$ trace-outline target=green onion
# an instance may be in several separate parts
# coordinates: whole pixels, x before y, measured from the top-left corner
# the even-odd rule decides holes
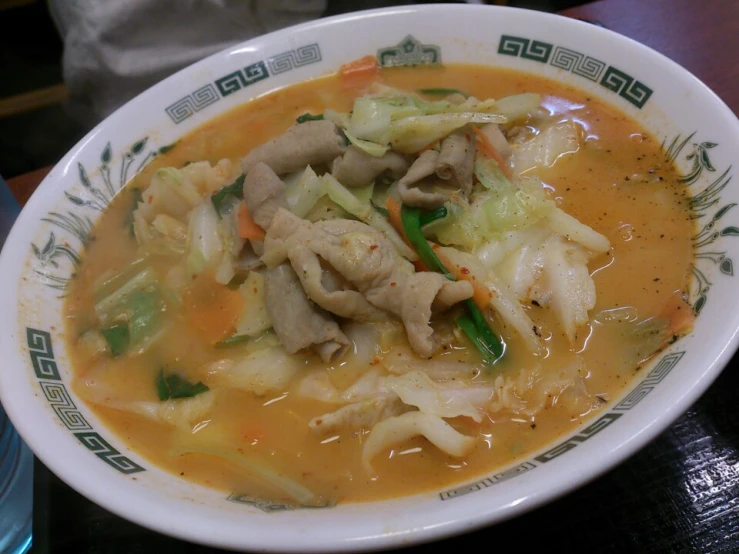
[[[102,329],[101,333],[105,339],[109,347],[113,357],[117,357],[124,353],[127,349],[129,344],[129,332],[127,324],[118,324],[106,329]]]
[[[201,382],[193,383],[175,373],[165,375],[163,367],[158,374],[156,382],[157,388],[157,392],[159,399],[163,401],[172,399],[189,398],[196,396],[209,390],[207,386]]]
[[[420,216],[420,226],[423,227],[439,219],[442,219],[446,217],[448,213],[446,206],[442,206],[432,212],[422,213]]]
[[[504,351],[502,343],[489,326],[484,316],[477,306],[470,298],[464,302],[467,314],[458,319],[457,323],[481,353],[485,361],[491,364],[503,355]],[[422,262],[431,270],[441,273],[450,280],[455,281],[455,277],[441,262],[423,234],[421,222],[422,218],[420,210],[403,204],[401,210],[401,221],[406,237],[414,248]],[[429,222],[442,217],[440,210],[436,211],[426,215]]]
[[[245,179],[245,175],[241,174],[232,184],[225,186],[210,197],[217,212],[221,215],[221,207],[226,199],[230,196],[233,196],[239,199],[244,199],[243,186]]]
[[[489,344],[480,333],[480,329],[469,315],[465,314],[457,318],[455,321],[475,347],[481,354],[484,360],[489,364],[493,364],[500,356],[489,347]]]
[[[299,124],[309,121],[324,120],[324,115],[322,114],[313,115],[309,113],[306,113],[301,115],[296,118],[296,122]]]
[[[401,221],[405,235],[413,247],[421,260],[430,270],[441,273],[451,280],[456,280],[454,277],[441,262],[436,255],[423,234],[420,221],[421,217],[421,211],[417,208],[412,208],[404,204],[401,206]]]
[[[466,299],[464,303],[470,317],[478,332],[480,342],[475,345],[487,359],[492,355],[493,362],[504,354],[504,346],[489,326],[485,317],[472,299]],[[480,347],[480,345],[484,346],[484,352]]]
[[[422,89],[418,89],[417,92],[428,95],[441,96],[445,96],[455,94],[460,94],[466,98],[470,97],[468,94],[460,90],[451,88],[424,88]]]
[[[226,348],[248,342],[252,338],[248,335],[236,335],[222,340],[213,345],[217,348]]]

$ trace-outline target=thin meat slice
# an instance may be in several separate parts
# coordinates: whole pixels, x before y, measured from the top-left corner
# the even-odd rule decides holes
[[[438,182],[436,171],[437,164],[439,157],[439,152],[432,150],[427,150],[416,159],[406,174],[398,183],[398,193],[403,203],[410,206],[428,209],[438,208],[448,200],[449,194],[445,194],[434,189],[434,185]]]
[[[473,184],[473,174],[475,155],[475,143],[471,131],[459,131],[450,135],[442,141],[439,155],[436,164],[436,175],[447,182],[455,189],[459,189],[465,197],[469,195]]]
[[[283,134],[255,148],[241,160],[242,170],[248,174],[252,167],[261,162],[266,163],[278,176],[303,169],[309,165],[314,167],[323,164],[328,164],[345,152],[344,138],[339,128],[332,121],[320,120],[296,124],[291,127]]]
[[[287,207],[285,185],[272,169],[264,163],[260,162],[249,169],[246,175],[243,188],[245,202],[255,223],[265,229],[268,228],[277,209],[281,207]]]
[[[359,302],[356,295],[344,296],[346,303],[337,305],[334,298],[320,284],[320,266],[314,260],[312,269],[304,261],[310,257],[309,252],[322,260],[344,279],[372,306],[382,311],[394,314],[402,320],[411,346],[420,356],[429,358],[440,345],[434,339],[434,332],[429,323],[433,310],[439,305],[446,309],[453,300],[460,301],[472,297],[472,285],[466,281],[450,281],[440,274],[428,272],[416,273],[412,265],[397,254],[392,245],[382,234],[366,224],[354,221],[310,223],[281,208],[276,214],[265,240],[265,247],[279,251],[279,256],[287,256],[304,284],[308,297],[325,309],[346,317],[367,320],[365,305]]]
[[[293,268],[287,262],[265,272],[265,294],[266,306],[273,323],[274,331],[287,352],[293,354],[305,348],[312,347],[319,355],[324,362],[329,362],[341,356],[350,343],[331,316],[308,299]]]
[[[330,285],[338,285],[338,283],[327,283],[326,274],[321,267],[319,257],[307,247],[297,244],[289,249],[289,258],[292,265],[296,270],[301,283],[308,296],[315,302],[325,309],[338,316],[359,321],[378,321],[386,318],[384,312],[369,303],[361,293],[355,290],[338,288]]]
[[[389,151],[381,157],[373,156],[352,145],[347,150],[342,157],[335,159],[332,166],[332,174],[339,182],[348,187],[352,188],[369,186],[378,176],[386,174],[394,178],[399,178],[408,170],[409,164],[405,157],[393,151]]]

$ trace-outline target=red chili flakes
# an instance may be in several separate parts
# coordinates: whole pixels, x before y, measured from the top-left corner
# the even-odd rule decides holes
[[[370,245],[369,250],[372,251],[376,250],[378,247],[378,245]]]
[[[470,273],[469,269],[465,267],[462,267],[460,271],[461,271],[462,274],[467,275]]]
[[[392,287],[396,287],[397,285],[397,283],[395,282],[391,282],[390,285]]]

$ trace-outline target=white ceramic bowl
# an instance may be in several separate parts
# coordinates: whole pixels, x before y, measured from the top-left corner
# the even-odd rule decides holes
[[[300,551],[368,550],[432,540],[508,519],[573,489],[622,461],[666,428],[704,392],[735,352],[739,310],[732,260],[739,257],[739,212],[730,210],[739,200],[739,188],[730,180],[739,144],[739,123],[729,109],[700,82],[672,61],[618,34],[581,22],[534,11],[460,4],[406,7],[370,11],[317,21],[259,37],[200,62],[162,82],[124,106],[86,136],[49,174],[22,212],[5,245],[0,260],[0,349],[0,393],[10,418],[38,458],[64,481],[104,508],[151,529],[192,541],[233,549]],[[276,88],[335,70],[344,63],[375,52],[384,65],[464,61],[514,68],[561,80],[594,94],[640,120],[649,131],[664,141],[665,154],[675,159],[700,217],[692,301],[699,315],[694,333],[671,346],[641,373],[642,379],[580,429],[525,461],[455,488],[378,503],[343,505],[330,509],[280,510],[278,506],[257,505],[182,481],[156,467],[128,448],[77,398],[70,387],[71,371],[64,343],[61,296],[95,220],[124,182],[166,145],[226,110]]]

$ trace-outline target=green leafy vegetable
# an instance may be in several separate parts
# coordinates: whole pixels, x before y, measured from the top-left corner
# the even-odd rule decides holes
[[[118,357],[126,351],[129,345],[129,330],[127,324],[120,324],[101,330],[102,335],[107,343],[113,357]]]
[[[189,398],[199,395],[209,390],[207,386],[201,382],[193,384],[186,379],[175,373],[165,374],[163,367],[158,374],[156,380],[157,392],[159,399],[163,401],[172,399]]]
[[[226,199],[230,196],[240,199],[243,199],[243,186],[245,179],[245,174],[241,174],[232,184],[225,186],[211,196],[211,200],[217,212],[222,215],[221,209]]]
[[[128,313],[128,331],[131,346],[137,346],[152,338],[160,326],[161,320],[161,315],[164,308],[164,304],[159,293],[155,290],[141,290],[131,295],[128,300],[126,306],[126,310]]]
[[[308,113],[304,113],[296,118],[296,122],[299,124],[309,121],[324,120],[324,114],[319,114],[315,115]]]
[[[486,362],[492,364],[503,355],[504,351],[502,343],[490,328],[485,318],[473,300],[469,299],[464,302],[467,314],[461,317],[457,322],[483,356]],[[445,267],[431,247],[423,234],[421,222],[421,213],[419,209],[403,205],[401,209],[401,222],[406,236],[417,252],[419,257],[430,270],[441,273],[450,280],[456,280],[453,274]],[[436,219],[440,216],[436,212],[428,214],[429,218],[436,213]]]
[[[157,282],[157,276],[153,269],[147,267],[141,271],[141,266],[136,266],[137,272],[132,276],[125,271],[104,284],[96,291],[96,298],[101,298],[95,305],[95,312],[102,324],[116,319],[124,312],[129,297],[138,291],[153,288]]]
[[[249,342],[253,338],[248,335],[234,335],[236,336],[229,337],[218,342],[213,345],[217,348],[226,348],[242,344]]]
[[[417,92],[422,94],[436,96],[446,96],[454,94],[459,94],[468,99],[469,95],[461,90],[450,88],[424,88],[422,89],[418,89]]]

